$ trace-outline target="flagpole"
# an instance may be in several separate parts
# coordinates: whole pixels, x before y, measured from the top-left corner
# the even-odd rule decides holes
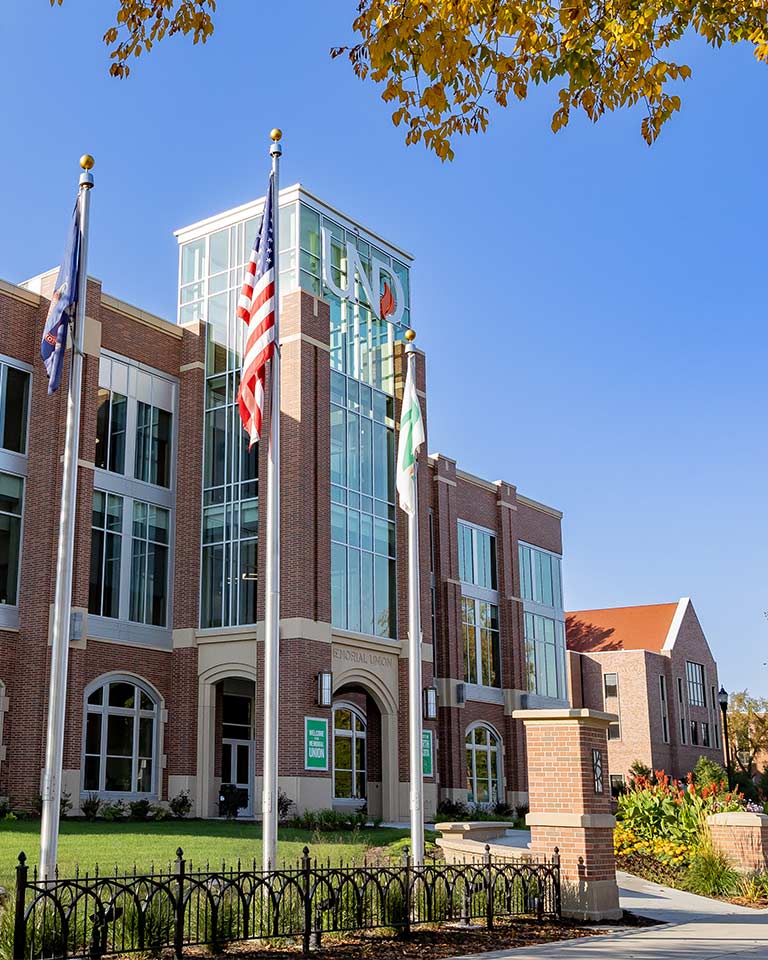
[[[415,461],[412,480],[414,509],[408,516],[408,601],[409,700],[410,807],[411,839],[411,853],[414,866],[421,866],[424,862],[423,769],[421,628],[419,543],[418,538],[418,461]],[[405,349],[407,365],[407,377],[412,377],[415,384],[415,332],[409,329],[405,335],[408,342]]]
[[[56,871],[60,807],[72,595],[73,553],[77,484],[77,455],[79,447],[81,395],[87,278],[87,264],[90,191],[95,183],[91,172],[94,162],[92,156],[84,155],[79,162],[83,171],[79,180],[79,248],[76,310],[70,364],[56,576],[46,739],[46,752],[42,796],[40,875],[43,880],[53,880]]]
[[[271,362],[271,385],[270,428],[267,475],[267,523],[265,613],[263,787],[262,800],[263,846],[263,870],[268,871],[277,868],[278,729],[279,641],[280,591],[280,409],[279,280],[279,162],[282,152],[280,141],[282,134],[278,128],[271,131],[273,236],[274,252],[274,351]]]

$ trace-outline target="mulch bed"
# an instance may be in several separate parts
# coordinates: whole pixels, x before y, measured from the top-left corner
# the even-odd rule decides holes
[[[490,931],[482,927],[466,930],[448,926],[436,927],[416,927],[408,939],[393,936],[389,931],[371,931],[363,935],[348,935],[343,938],[328,934],[323,936],[321,950],[312,952],[318,957],[340,958],[347,960],[436,960],[491,951],[504,950],[596,935],[602,931],[596,928],[585,927],[565,920],[553,921],[518,920],[507,922],[498,920],[495,929]],[[301,943],[287,945],[284,941],[276,944],[247,942],[228,946],[225,953],[249,960],[294,960],[301,955]],[[185,955],[193,956],[193,951],[185,950]],[[197,956],[211,956],[207,953],[200,952]]]

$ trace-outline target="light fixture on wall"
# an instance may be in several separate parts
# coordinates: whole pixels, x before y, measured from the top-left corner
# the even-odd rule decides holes
[[[437,719],[437,689],[434,687],[426,687],[423,691],[423,717],[427,720],[433,720]]]
[[[325,707],[330,707],[332,703],[332,672],[322,671],[317,674],[317,688],[316,701],[318,706]]]

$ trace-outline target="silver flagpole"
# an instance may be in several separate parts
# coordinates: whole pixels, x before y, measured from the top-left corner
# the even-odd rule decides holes
[[[268,871],[277,868],[278,726],[280,579],[280,357],[279,334],[279,162],[282,152],[280,141],[282,134],[278,128],[271,131],[272,183],[273,238],[274,252],[274,332],[275,348],[271,362],[271,407],[267,483],[266,609],[265,614],[264,737],[262,813],[263,833],[263,870]]]
[[[421,639],[418,521],[418,459],[415,464],[412,482],[414,486],[414,512],[408,516],[409,640],[409,741],[410,767],[410,808],[412,861],[415,866],[424,865],[423,773],[422,742],[422,684]],[[415,378],[415,350],[412,334],[406,347],[407,375]]]
[[[70,364],[57,563],[46,742],[46,754],[42,796],[40,875],[43,880],[53,879],[56,870],[60,807],[72,595],[73,549],[77,485],[77,455],[79,447],[83,349],[86,303],[88,238],[90,194],[94,181],[91,171],[94,163],[92,156],[84,155],[79,162],[83,170],[79,182],[79,252],[77,301]]]

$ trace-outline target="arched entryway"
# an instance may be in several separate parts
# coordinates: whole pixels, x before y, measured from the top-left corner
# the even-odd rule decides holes
[[[398,819],[398,781],[397,714],[393,703],[379,691],[374,691],[363,681],[350,679],[334,689],[332,753],[333,787],[333,804],[336,809],[366,809],[370,817],[387,821]]]
[[[256,772],[256,712],[255,703],[256,683],[255,670],[245,666],[230,664],[211,668],[199,677],[198,713],[198,785],[196,801],[196,815],[204,818],[219,817],[219,798],[223,784],[231,784],[244,791],[247,798],[246,804],[239,812],[239,818],[253,817],[258,807]]]

